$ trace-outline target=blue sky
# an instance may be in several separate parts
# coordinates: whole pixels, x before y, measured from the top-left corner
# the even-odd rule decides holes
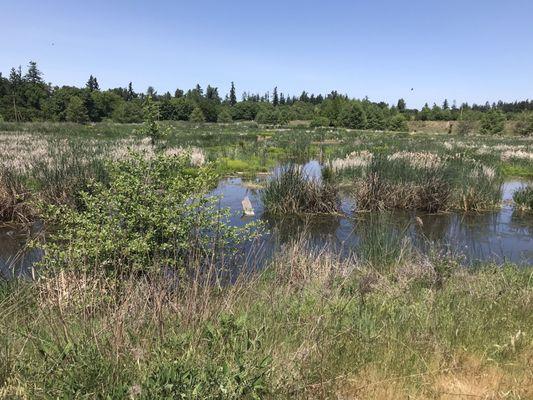
[[[7,75],[10,67],[36,60],[46,79],[54,84],[83,85],[91,73],[97,77],[102,88],[125,86],[132,80],[136,91],[145,91],[150,84],[160,93],[193,87],[196,83],[217,86],[221,94],[227,93],[231,81],[235,81],[238,91],[265,92],[276,86],[285,93],[298,94],[304,89],[316,93],[326,93],[334,89],[354,97],[368,96],[371,100],[393,102],[403,96],[409,106],[420,107],[425,101],[441,103],[443,99],[476,102],[533,98],[533,0],[371,1],[330,0],[326,1],[244,1],[132,1],[82,1],[0,0],[2,14],[0,28],[0,71]]]

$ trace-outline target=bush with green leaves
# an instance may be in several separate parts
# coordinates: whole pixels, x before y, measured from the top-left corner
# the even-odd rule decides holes
[[[156,145],[159,141],[165,137],[167,132],[160,127],[159,121],[159,106],[153,101],[151,96],[148,96],[144,105],[144,125],[142,130],[142,134],[149,136],[151,140],[152,145]]]
[[[249,230],[230,227],[227,223],[228,211],[218,207],[217,198],[204,195],[216,181],[216,177],[210,167],[192,168],[187,157],[159,155],[152,159],[134,153],[131,158],[111,164],[109,168],[109,184],[95,183],[80,195],[80,207],[76,209],[67,207],[49,206],[46,211],[47,225],[53,228],[44,246],[46,256],[43,262],[45,268],[67,268],[77,270],[96,270],[115,275],[125,275],[164,268],[184,273],[207,257],[212,260],[248,236]]]
[[[481,132],[487,134],[496,134],[503,133],[505,125],[505,119],[506,121],[505,115],[501,110],[493,109],[483,114],[481,121]]]
[[[338,115],[337,124],[342,127],[354,129],[366,129],[366,116],[364,111],[362,107],[357,103],[351,103],[342,108]]]
[[[330,122],[328,118],[326,117],[316,115],[311,121],[310,126],[313,127],[326,127],[330,125]]]
[[[525,136],[529,135],[533,135],[533,112],[522,112],[519,117],[515,125],[514,131],[518,134]]]
[[[217,121],[219,123],[231,123],[233,120],[232,116],[230,112],[227,108],[225,108],[221,110],[222,111],[218,114]]]
[[[407,124],[405,117],[401,114],[396,114],[390,119],[389,124],[389,129],[393,131],[397,131],[406,132],[409,130]]]
[[[202,123],[206,121],[204,114],[201,108],[197,107],[196,108],[195,107],[190,115],[189,120],[189,121],[195,123]]]
[[[66,117],[67,121],[72,122],[81,123],[85,123],[89,121],[88,111],[83,101],[80,97],[74,96],[70,99],[68,106],[66,110]]]

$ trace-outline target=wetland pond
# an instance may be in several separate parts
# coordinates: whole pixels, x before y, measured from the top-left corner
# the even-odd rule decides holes
[[[510,262],[522,265],[533,265],[533,214],[516,210],[511,203],[513,192],[528,182],[519,180],[507,180],[502,187],[502,207],[496,211],[477,213],[444,213],[432,214],[403,211],[387,213],[385,219],[383,213],[354,213],[355,205],[346,192],[342,196],[342,216],[314,216],[305,218],[287,217],[282,219],[266,217],[258,188],[267,177],[258,177],[252,182],[237,178],[224,178],[210,194],[220,197],[219,206],[231,210],[230,224],[237,226],[242,226],[253,221],[262,221],[268,230],[246,251],[259,250],[261,264],[284,244],[299,237],[303,231],[310,246],[322,247],[326,245],[331,246],[342,255],[349,255],[361,245],[363,234],[380,224],[380,233],[394,237],[408,238],[414,246],[422,251],[438,250],[460,256],[465,264],[475,264],[481,262],[492,262],[499,263]],[[42,257],[42,250],[25,248],[26,236],[11,228],[1,228],[0,233],[0,275],[6,278],[21,274],[31,276],[33,264]],[[255,212],[254,216],[243,216],[241,202],[248,195]],[[309,176],[319,176],[321,167],[317,161],[311,161],[304,166]]]

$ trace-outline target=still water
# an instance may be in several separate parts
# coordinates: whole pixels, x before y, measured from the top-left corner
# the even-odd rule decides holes
[[[516,211],[510,203],[513,192],[526,183],[521,181],[508,181],[503,186],[503,207],[497,211],[480,213],[450,213],[430,214],[407,212],[395,212],[388,215],[386,220],[373,218],[375,213],[354,213],[355,206],[346,195],[342,196],[342,216],[323,216],[304,219],[296,218],[273,219],[265,217],[258,187],[238,178],[228,178],[220,181],[217,188],[211,194],[219,197],[220,206],[229,208],[231,212],[230,224],[237,226],[242,226],[252,221],[262,221],[268,230],[254,246],[261,248],[262,257],[266,258],[282,245],[298,237],[304,231],[310,244],[318,246],[330,245],[342,252],[349,253],[360,245],[362,231],[368,230],[369,224],[384,224],[392,233],[409,237],[412,243],[423,251],[429,247],[447,251],[460,256],[468,263],[490,261],[500,263],[508,261],[519,264],[533,265],[533,214]],[[26,236],[20,234],[15,230],[3,227],[0,231],[0,274],[5,277],[22,274],[31,276],[32,270],[31,266],[42,257],[42,252],[37,249],[25,249]],[[245,196],[249,197],[255,212],[254,217],[243,217],[241,202]],[[309,175],[319,177],[320,165],[315,161],[311,161],[305,167]],[[418,216],[422,223],[413,223]],[[259,183],[266,178],[258,178],[255,183]]]

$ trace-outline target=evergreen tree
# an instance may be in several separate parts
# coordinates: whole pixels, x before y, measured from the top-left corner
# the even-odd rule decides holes
[[[231,85],[229,97],[229,102],[231,106],[235,106],[237,102],[236,93],[234,82],[231,82]]]
[[[280,105],[285,105],[286,101],[285,100],[284,94],[282,93],[280,93],[280,96],[279,101]]]
[[[403,112],[405,111],[406,107],[406,103],[404,99],[402,98],[400,98],[397,103],[397,107],[398,111]]]
[[[277,107],[279,103],[279,100],[277,87],[274,87],[273,94],[273,103],[274,107]]]
[[[175,98],[179,98],[183,97],[184,93],[184,91],[178,88],[175,91],[174,96]]]
[[[448,110],[449,108],[449,104],[447,99],[445,99],[443,103],[442,108],[444,110]]]
[[[201,123],[205,122],[205,117],[200,107],[196,107],[192,112],[190,115],[189,120],[190,122],[197,123]]]
[[[130,101],[131,100],[137,97],[137,95],[134,91],[132,86],[132,82],[129,82],[127,92],[127,96],[126,100]]]
[[[99,89],[99,85],[95,76],[94,78],[91,74],[86,84],[86,88],[90,91],[98,91]]]
[[[27,81],[31,83],[43,83],[42,79],[42,75],[41,71],[37,68],[37,63],[33,61],[30,61],[28,66],[28,70],[24,78]]]

